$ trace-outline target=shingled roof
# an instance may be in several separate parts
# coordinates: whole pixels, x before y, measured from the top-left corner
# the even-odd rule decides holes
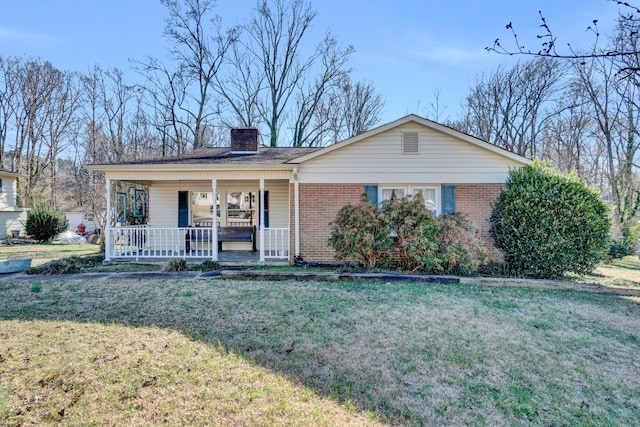
[[[245,165],[254,164],[258,165],[279,164],[284,164],[295,158],[308,154],[320,148],[284,147],[260,147],[259,151],[255,153],[243,154],[232,153],[231,148],[225,147],[223,148],[205,148],[192,151],[179,156],[163,157],[132,161],[106,164],[101,165],[160,165],[164,164],[181,165],[202,165],[206,164]],[[98,164],[94,166],[102,166]]]

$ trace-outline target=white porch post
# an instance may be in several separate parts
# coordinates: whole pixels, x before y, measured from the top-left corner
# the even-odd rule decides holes
[[[111,179],[105,179],[106,187],[106,207],[104,236],[105,242],[105,261],[110,261],[111,251],[111,232],[110,234],[111,226]]]
[[[217,180],[213,178],[212,183],[212,202],[213,206],[212,211],[213,216],[212,221],[212,233],[211,231],[213,248],[212,253],[212,261],[218,261],[218,238],[217,215]]]
[[[265,256],[264,237],[265,233],[264,220],[265,215],[264,204],[264,191],[265,185],[264,178],[260,178],[260,221],[259,228],[260,232],[259,234],[260,238],[259,261],[261,263],[265,261]]]
[[[300,256],[300,225],[299,218],[300,220],[300,215],[299,208],[300,210],[299,201],[299,190],[298,171],[296,167],[293,174],[294,180],[294,254],[296,258]]]

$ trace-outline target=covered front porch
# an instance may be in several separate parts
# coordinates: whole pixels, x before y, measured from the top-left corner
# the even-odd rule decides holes
[[[294,224],[290,217],[290,186],[291,170],[267,173],[267,177],[256,178],[254,173],[246,173],[244,177],[219,173],[217,177],[210,180],[194,179],[161,179],[157,176],[152,179],[127,179],[123,177],[106,179],[107,199],[107,209],[114,221],[105,228],[105,261],[137,261],[179,258],[195,261],[209,260],[225,263],[290,263],[292,258],[290,225]],[[134,190],[122,191],[122,183],[137,186]]]

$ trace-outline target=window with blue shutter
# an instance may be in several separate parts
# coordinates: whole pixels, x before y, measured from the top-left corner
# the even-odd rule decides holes
[[[456,194],[454,185],[441,185],[442,199],[442,214],[452,213],[456,213]]]
[[[365,185],[364,190],[366,195],[366,199],[373,204],[373,205],[377,207],[378,205],[378,186],[376,185]]]
[[[189,224],[189,204],[188,206],[189,199],[187,191],[178,191],[178,227],[187,227]]]

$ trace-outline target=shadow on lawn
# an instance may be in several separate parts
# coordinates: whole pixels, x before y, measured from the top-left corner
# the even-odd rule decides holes
[[[306,283],[300,292],[291,293],[291,286],[272,282],[198,281],[162,280],[152,284],[141,280],[113,283],[44,280],[18,283],[0,283],[0,298],[5,299],[0,309],[0,320],[57,320],[87,323],[118,324],[135,327],[155,326],[174,330],[228,352],[237,354],[305,386],[321,396],[379,415],[385,422],[395,424],[422,423],[420,418],[390,404],[385,396],[374,393],[380,379],[372,372],[361,372],[362,360],[356,360],[363,349],[352,352],[343,350],[346,336],[354,333],[355,326],[352,311],[380,302],[386,292],[376,292],[382,285],[359,286],[335,284],[323,290]],[[11,286],[23,288],[6,292]],[[336,352],[344,354],[336,360]],[[366,348],[367,354],[374,349]]]

